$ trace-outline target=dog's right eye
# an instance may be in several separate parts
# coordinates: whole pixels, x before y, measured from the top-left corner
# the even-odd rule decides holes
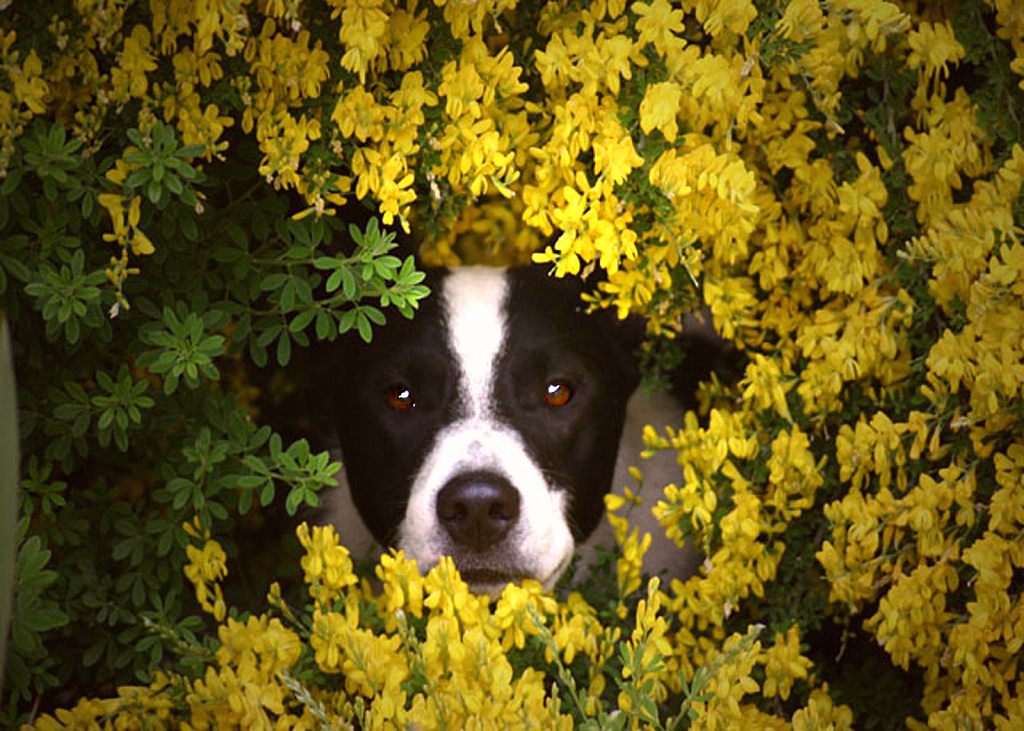
[[[545,401],[550,406],[557,407],[564,406],[572,398],[573,392],[571,387],[568,383],[556,380],[547,385],[545,391]]]
[[[406,386],[398,384],[390,387],[387,392],[386,397],[387,402],[390,408],[396,411],[405,411],[414,408],[416,404],[414,398],[410,389]]]

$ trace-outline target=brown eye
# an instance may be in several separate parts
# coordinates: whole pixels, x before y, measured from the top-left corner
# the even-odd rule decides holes
[[[571,398],[573,393],[571,387],[566,383],[559,381],[550,382],[546,387],[545,398],[546,403],[551,406],[558,407],[565,405]]]
[[[403,385],[396,385],[389,388],[386,396],[389,407],[394,410],[399,411],[411,410],[416,404],[410,389]]]

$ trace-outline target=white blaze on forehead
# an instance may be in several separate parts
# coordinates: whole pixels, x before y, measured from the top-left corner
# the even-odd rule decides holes
[[[493,368],[505,337],[505,302],[508,295],[508,286],[505,270],[491,267],[469,267],[455,270],[445,279],[442,291],[451,347],[458,361],[462,377],[460,387],[469,415],[479,415],[485,412],[493,379]]]

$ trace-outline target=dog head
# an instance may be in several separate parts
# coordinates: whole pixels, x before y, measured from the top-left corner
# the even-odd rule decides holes
[[[395,320],[376,332],[371,344],[344,337],[330,366],[334,378],[332,412],[351,496],[362,520],[380,544],[400,547],[425,570],[448,554],[475,591],[498,591],[508,581],[530,577],[550,588],[571,560],[576,543],[594,531],[604,512],[603,495],[609,491],[627,402],[640,379],[631,351],[639,344],[640,329],[616,321],[612,313],[584,314],[579,281],[553,279],[537,268],[513,269],[473,267],[428,273],[431,292],[412,321]]]

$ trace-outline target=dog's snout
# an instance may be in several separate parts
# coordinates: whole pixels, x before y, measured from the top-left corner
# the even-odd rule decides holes
[[[453,479],[441,489],[437,496],[436,509],[438,518],[445,530],[455,543],[465,548],[479,552],[497,544],[503,539],[518,520],[520,512],[520,496],[515,487],[504,477],[489,473],[470,473]]]

